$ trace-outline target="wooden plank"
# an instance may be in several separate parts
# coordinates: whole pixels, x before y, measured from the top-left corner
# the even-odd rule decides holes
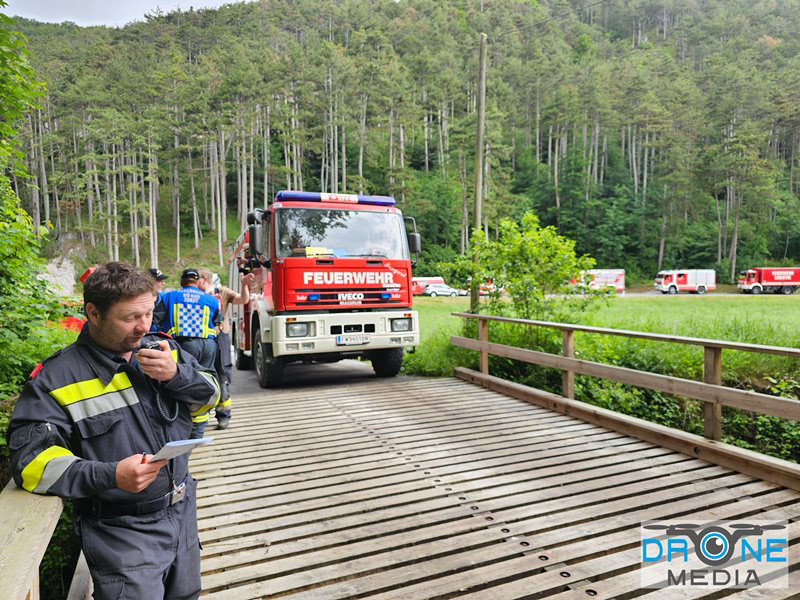
[[[703,417],[705,438],[720,441],[722,438],[722,406],[718,403],[705,401],[703,404]],[[722,348],[704,347],[704,382],[713,385],[720,386],[722,382],[722,370],[721,366]]]
[[[492,354],[543,366],[559,369],[570,369],[577,373],[611,380],[699,400],[707,401],[763,414],[796,420],[800,420],[800,403],[794,400],[771,396],[748,390],[742,390],[610,365],[559,356],[543,352],[529,350],[454,336],[450,339],[453,345],[474,350],[486,349]]]
[[[726,444],[659,425],[573,400],[569,400],[554,394],[478,373],[467,369],[458,368],[453,372],[456,376],[534,403],[638,438],[668,448],[724,466],[796,490],[800,490],[800,466],[792,463]]]
[[[478,328],[479,340],[487,343],[489,339],[488,326],[488,321],[484,320],[478,321]],[[489,354],[485,351],[481,351],[479,357],[480,371],[484,374],[489,374]]]
[[[574,383],[575,371],[567,369],[562,372],[562,395],[569,399],[574,399]],[[562,330],[562,352],[563,356],[570,358],[574,357],[575,346],[574,341],[574,332],[569,330]]]
[[[269,560],[269,572],[260,564],[248,565],[203,577],[203,587],[212,598],[247,598],[280,593],[409,561],[419,562],[420,558],[498,542],[498,534],[486,529],[483,521],[474,517],[439,527],[432,527],[427,531],[416,529],[392,537],[386,536],[321,551],[321,557],[313,553],[296,554]],[[243,583],[241,586],[223,589],[235,583]],[[347,560],[342,560],[343,556],[352,556]],[[430,540],[425,541],[426,534]]]
[[[800,349],[786,347],[770,346],[718,340],[642,332],[562,323],[500,317],[489,315],[456,312],[451,315],[459,317],[482,320],[513,323],[544,327],[559,330],[609,335],[653,341],[676,343],[760,353],[772,354],[795,357],[800,357]]]
[[[17,487],[11,479],[0,493],[0,531],[6,536],[6,540],[0,547],[0,598],[12,600],[23,598],[30,592],[38,596],[38,568],[63,509],[63,500],[53,496],[35,495]]]
[[[349,472],[365,472],[381,468],[386,464],[412,463],[425,462],[426,468],[451,464],[456,451],[447,451],[440,459],[424,458],[418,454],[400,451],[393,447],[386,451],[352,454],[346,458],[339,452],[307,461],[281,461],[282,468],[276,468],[275,464],[266,457],[254,459],[252,465],[225,469],[221,474],[218,468],[199,471],[193,468],[192,472],[197,477],[203,476],[202,495],[211,495],[216,486],[238,485],[245,489],[250,481],[260,481],[267,477],[274,482],[281,477],[292,476],[299,472],[308,480],[318,477]],[[465,454],[465,449],[458,450],[457,464],[461,465],[479,460],[501,459],[521,461],[525,454],[535,452],[538,459],[554,456],[564,457],[591,449],[632,443],[630,438],[610,432],[594,440],[587,438],[580,431],[564,433],[543,439],[536,438],[532,439],[519,438],[511,445],[492,446],[492,450],[484,449],[476,453]],[[235,461],[235,457],[228,458]]]
[[[541,593],[549,592],[548,596],[557,594],[568,584],[573,584],[611,574],[613,576],[617,571],[631,568],[641,562],[641,548],[634,547],[595,558],[568,564],[561,563],[550,570],[544,571],[490,588],[463,595],[458,597],[472,600],[498,598],[521,598],[529,594],[532,588]],[[548,560],[543,562],[552,563],[551,549],[542,551]],[[586,588],[597,593],[597,587],[593,583],[582,590],[586,598]],[[683,597],[683,589],[676,595],[674,590],[669,590],[673,593],[668,598]],[[595,546],[592,554],[597,555],[599,547]]]
[[[603,559],[594,563],[593,581],[583,582],[576,581],[571,572],[569,584],[578,588],[546,596],[554,600],[584,600],[589,597],[606,600],[640,590],[640,578],[639,569],[618,575],[618,571],[638,566],[641,556],[640,551],[623,552],[639,543],[640,535],[638,527],[634,526],[625,530],[531,553],[529,556],[537,558],[535,572],[519,580],[533,590],[538,585],[535,581],[536,576],[543,571],[545,565],[572,564],[595,557],[599,552],[604,555]],[[504,563],[472,570],[379,595],[372,600],[400,600],[404,598],[424,597],[421,591],[432,597],[493,582],[500,586],[509,575],[519,576],[524,572],[500,568]],[[681,519],[689,521],[727,519],[743,516],[765,504],[764,500],[757,497],[723,505],[715,509],[700,511],[681,516]],[[779,519],[788,518],[800,511],[800,505],[759,514],[758,519]],[[487,598],[514,597],[512,590],[488,587],[481,592],[472,595],[480,598],[480,593],[485,593]]]
[[[93,584],[88,566],[83,552],[81,552],[75,569],[66,600],[91,600],[93,591]]]
[[[607,600],[632,593],[641,589],[639,569],[620,574],[614,571],[638,566],[641,554],[626,559],[622,557],[615,557],[614,562],[605,565],[606,572],[596,575],[599,580],[582,584],[576,589],[556,595],[552,600],[575,600],[586,597],[586,590],[591,589],[598,600]],[[760,498],[746,500],[746,506],[741,506],[737,503],[725,506],[725,510],[682,516],[686,521],[732,519],[751,512],[750,508],[757,504]],[[781,508],[758,513],[754,516],[760,520],[783,520],[796,519],[800,514],[800,507],[796,503]],[[790,566],[797,564],[799,553],[798,539],[800,523],[789,523],[790,552],[789,550]],[[751,593],[766,594],[769,599],[774,592],[776,598],[788,598],[788,590],[773,591],[757,588],[733,594],[725,598],[748,598]],[[675,596],[675,588],[666,588],[660,591],[655,589],[647,595],[648,600],[667,599]],[[681,590],[681,598],[701,597],[708,593],[708,589],[686,587]],[[634,529],[627,532],[627,538],[631,544],[639,544],[639,531]],[[574,547],[566,546],[563,553],[574,552]],[[625,543],[621,537],[619,541],[611,542],[621,547]],[[597,539],[598,544],[606,544],[605,539]],[[581,557],[580,550],[574,556]],[[794,588],[792,593],[796,594],[798,588]]]

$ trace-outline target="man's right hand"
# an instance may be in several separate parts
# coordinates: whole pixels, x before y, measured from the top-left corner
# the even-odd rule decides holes
[[[167,464],[168,460],[162,460],[153,462],[149,462],[153,455],[146,455],[144,464],[142,464],[142,454],[137,454],[128,457],[118,462],[116,469],[116,484],[118,488],[131,493],[138,493],[145,489],[156,479],[159,470]]]

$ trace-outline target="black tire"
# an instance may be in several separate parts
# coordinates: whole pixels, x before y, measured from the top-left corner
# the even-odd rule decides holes
[[[450,297],[456,297],[457,295],[457,293],[456,292],[452,292],[451,294],[450,292]]]
[[[706,288],[703,286],[698,286],[697,290],[697,294],[700,295],[704,295],[706,292]]]
[[[251,357],[245,355],[243,351],[239,347],[235,324],[231,330],[234,347],[234,363],[237,370],[252,370],[252,364]]]
[[[781,288],[781,293],[785,295],[790,295],[794,293],[794,288],[789,286],[785,286]]]
[[[673,295],[677,294],[678,289],[674,286],[671,286],[668,291],[668,294]]]
[[[762,293],[762,289],[760,287],[756,286],[751,289],[751,294],[754,295],[759,295]]]
[[[435,292],[431,292],[430,295],[430,297],[436,297],[437,295],[437,293]]]
[[[378,377],[392,377],[397,375],[401,369],[402,365],[404,352],[403,348],[392,348],[388,349],[375,350],[370,353],[370,358],[374,371]]]
[[[280,357],[274,357],[272,351],[271,344],[266,344],[261,341],[260,331],[255,332],[253,342],[253,360],[259,385],[263,388],[273,388],[279,386],[282,381],[284,369],[284,360]]]

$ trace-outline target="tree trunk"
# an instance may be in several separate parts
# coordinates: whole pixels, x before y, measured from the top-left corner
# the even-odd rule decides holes
[[[219,167],[219,174],[220,180],[219,184],[220,200],[220,204],[218,208],[218,217],[222,230],[222,237],[223,241],[227,241],[227,195],[226,172],[226,158],[225,137],[224,130],[220,130]]]
[[[105,192],[106,202],[106,234],[105,232],[109,261],[112,261],[114,256],[113,247],[112,220],[112,205],[109,175],[110,168],[107,145],[104,141],[103,145],[104,165],[105,166],[104,173]]]
[[[44,220],[48,228],[50,227],[50,203],[47,177],[45,164],[44,145],[44,136],[43,131],[41,110],[37,110],[38,118],[39,160],[40,178],[42,193],[42,199],[44,210]]]
[[[31,204],[32,208],[32,218],[35,236],[40,236],[40,223],[41,219],[40,212],[40,207],[39,184],[38,177],[34,170],[29,167],[26,163],[27,172],[32,173],[30,189],[32,194]],[[37,159],[35,147],[33,118],[29,117],[30,137],[30,149],[31,155],[30,163],[35,164]]]
[[[264,197],[263,204],[264,208],[268,208],[270,196],[269,189],[269,180],[271,132],[270,108],[268,104],[265,109],[264,118],[263,149],[264,177]]]
[[[359,187],[359,193],[364,194],[364,182],[363,167],[364,151],[366,139],[366,120],[368,100],[368,94],[362,94],[362,104],[359,125],[359,156],[358,165]]]
[[[423,90],[422,100],[423,106],[423,126],[424,148],[424,168],[426,173],[429,172],[429,112],[427,109],[427,91]]]

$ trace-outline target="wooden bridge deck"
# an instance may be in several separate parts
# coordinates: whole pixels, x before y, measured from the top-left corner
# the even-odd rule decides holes
[[[642,520],[678,517],[683,521],[750,517],[799,520],[799,493],[454,379],[385,379],[371,379],[338,386],[298,388],[235,398],[234,427],[214,434],[216,443],[192,456],[192,470],[200,482],[198,505],[204,598],[403,599],[442,598],[623,598],[643,595],[648,599],[704,597],[703,588],[639,591],[639,524]],[[778,592],[732,591],[731,598],[788,598],[799,593],[796,585]],[[800,543],[800,528],[792,521],[789,543]]]

